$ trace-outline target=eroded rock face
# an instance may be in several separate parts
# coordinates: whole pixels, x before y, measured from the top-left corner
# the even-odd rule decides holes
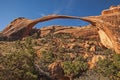
[[[111,8],[106,11],[108,11],[107,15],[106,13],[104,14],[105,9],[102,13],[102,15],[98,16],[96,16],[84,17],[82,20],[89,22],[95,26],[96,26],[97,29],[98,27],[98,31],[100,38],[100,39],[102,43],[105,47],[110,48],[116,51],[116,53],[120,53],[120,6],[115,6],[117,7],[109,7]],[[117,12],[116,10],[117,8]]]
[[[106,46],[108,48],[113,48],[113,44],[110,39],[107,35],[103,30],[100,30],[98,31],[101,42],[102,44],[103,42],[104,46]],[[104,43],[105,43],[105,44],[104,45]]]
[[[120,26],[119,28],[120,24],[120,19],[119,21],[120,17],[120,13],[115,14],[117,13],[113,14],[115,13],[112,14],[108,16],[102,16],[101,19],[102,20],[105,22],[103,23],[98,23],[96,26],[101,30],[103,30],[107,37],[108,38],[110,39],[108,40],[107,38],[107,41],[109,42],[108,46],[105,41],[104,43],[103,40],[102,38],[101,41],[102,43],[103,41],[103,44],[107,45],[106,47],[113,49],[118,53],[120,53]],[[100,24],[102,25],[100,26],[99,24]]]

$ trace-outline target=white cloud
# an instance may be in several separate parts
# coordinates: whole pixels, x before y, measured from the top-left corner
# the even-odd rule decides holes
[[[42,17],[47,15],[43,14],[45,13],[40,13],[40,14]]]

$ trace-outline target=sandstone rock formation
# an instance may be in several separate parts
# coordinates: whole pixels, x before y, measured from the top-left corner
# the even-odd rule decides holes
[[[64,18],[77,19],[77,17],[68,16],[56,15],[50,15],[34,20],[27,19],[22,17],[21,19],[21,17],[16,19],[9,24],[2,32],[2,36],[7,37],[7,38],[17,40],[15,39],[20,39],[30,34],[33,29],[33,28],[37,23],[47,21],[53,19],[59,18],[63,18],[64,20]]]
[[[53,32],[53,34],[57,34],[61,33],[66,34],[64,33],[69,33],[77,37],[81,36],[81,38],[90,39],[94,39],[98,40],[99,36],[98,37],[97,29],[91,26],[92,25],[81,27],[74,27],[62,26],[56,25],[56,26],[52,26],[44,27],[40,29],[41,34],[39,35],[42,37],[48,34],[52,34],[51,33],[52,30]],[[53,27],[54,27],[54,31],[53,31]],[[73,42],[75,40],[74,38]]]
[[[112,6],[108,9],[107,10],[103,10],[101,14],[104,15],[106,15],[114,13],[119,13],[120,11],[120,5],[116,6]]]
[[[65,19],[63,18],[74,19],[78,19],[89,22],[91,24],[97,28],[100,39],[102,44],[106,47],[114,50],[118,53],[120,53],[120,25],[120,6],[111,6],[113,7],[109,7],[111,8],[107,10],[103,10],[102,15],[96,16],[80,17],[71,16],[55,15],[50,15],[34,20],[32,20],[24,18],[20,18],[16,19],[12,22],[2,31],[1,35],[2,37],[11,38],[17,40],[15,39],[20,39],[30,34],[30,33],[33,29],[34,25],[38,24],[36,23],[47,21],[53,19],[61,18]],[[50,32],[53,31],[51,32],[56,32],[56,33],[59,31],[55,31],[53,26],[53,29],[50,30]],[[86,34],[90,34],[88,33],[86,32]],[[76,32],[75,34],[77,34]],[[41,31],[40,32],[41,34]]]
[[[84,19],[92,24],[97,27],[100,39],[103,45],[107,47],[108,48],[110,48],[114,50],[118,53],[120,53],[120,45],[119,47],[120,43],[120,19],[119,21],[120,17],[120,12],[118,11],[119,12],[113,11],[116,9],[120,10],[118,9],[120,9],[119,5],[118,7],[116,7],[112,9],[110,8],[110,12],[112,10],[112,13],[110,13],[106,15],[94,16],[82,18]]]

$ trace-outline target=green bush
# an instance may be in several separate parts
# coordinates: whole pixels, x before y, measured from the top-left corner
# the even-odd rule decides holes
[[[63,63],[63,67],[65,74],[71,77],[72,78],[77,75],[80,75],[88,69],[88,65],[85,59],[84,59],[80,56],[76,58],[72,61],[64,61]]]

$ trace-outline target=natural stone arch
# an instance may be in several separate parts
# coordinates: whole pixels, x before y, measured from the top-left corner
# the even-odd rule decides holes
[[[97,16],[81,17],[72,16],[56,15],[51,15],[45,16],[41,18],[34,20],[32,20],[24,18],[20,18],[16,19],[7,26],[2,32],[2,36],[9,38],[16,39],[20,39],[24,37],[28,34],[30,33],[33,28],[37,23],[42,22],[48,21],[54,19],[62,18],[63,19],[75,19],[82,20],[88,22],[93,25],[97,27],[95,28],[98,28],[98,33],[99,33],[102,44],[108,48],[114,49],[117,53],[120,53],[120,47],[119,49],[120,41],[120,34],[119,36],[120,31],[119,33],[120,27],[119,28],[120,23],[119,25],[120,22],[119,17],[120,19],[120,14],[109,14],[111,15]],[[115,19],[114,20],[112,19],[111,18],[111,17]]]

